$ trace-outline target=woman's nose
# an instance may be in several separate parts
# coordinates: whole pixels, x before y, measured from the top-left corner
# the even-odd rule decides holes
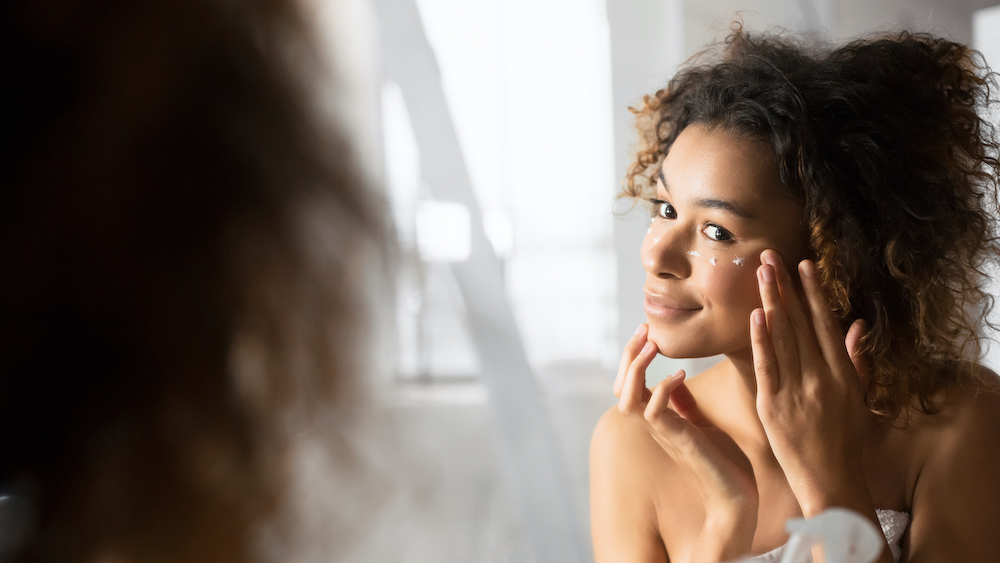
[[[641,257],[644,268],[649,275],[664,278],[668,277],[685,278],[691,274],[691,261],[697,252],[691,249],[691,242],[685,235],[681,226],[672,223],[653,225],[645,237],[641,249]]]

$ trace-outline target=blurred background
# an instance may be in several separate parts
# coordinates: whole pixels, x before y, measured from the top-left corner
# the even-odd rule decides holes
[[[665,84],[675,68],[710,42],[721,40],[736,18],[753,30],[780,28],[838,41],[881,29],[927,31],[975,46],[1000,67],[1000,6],[993,0],[347,0],[325,4],[317,0],[324,37],[342,75],[337,112],[356,139],[368,173],[385,188],[399,240],[397,293],[386,297],[385,336],[379,347],[373,385],[400,434],[398,457],[384,462],[419,486],[391,503],[387,511],[415,511],[420,517],[386,518],[381,537],[397,543],[406,562],[591,561],[588,517],[588,442],[594,423],[616,401],[610,390],[622,345],[644,318],[641,306],[642,271],[637,252],[650,215],[616,198],[633,138],[629,107]],[[694,375],[717,359],[674,361],[658,357],[649,377],[653,381],[682,366]]]

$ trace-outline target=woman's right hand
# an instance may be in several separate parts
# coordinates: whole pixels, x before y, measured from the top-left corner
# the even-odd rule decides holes
[[[647,340],[648,326],[643,323],[625,347],[614,387],[615,394],[619,399],[619,412],[645,429],[650,435],[688,476],[700,495],[705,509],[705,522],[692,553],[691,561],[715,561],[728,560],[749,553],[756,526],[759,497],[750,462],[733,440],[703,416],[693,396],[684,383],[684,371],[680,370],[662,381],[651,391],[645,385],[645,372],[658,351],[654,343]]]

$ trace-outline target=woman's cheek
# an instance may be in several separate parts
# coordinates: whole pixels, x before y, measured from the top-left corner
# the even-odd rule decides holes
[[[716,266],[702,269],[704,280],[702,285],[706,297],[717,307],[748,315],[755,308],[761,306],[758,285],[756,279],[756,270],[760,262],[754,259],[753,264],[749,259],[738,256],[730,260],[723,261],[722,257],[716,259]]]

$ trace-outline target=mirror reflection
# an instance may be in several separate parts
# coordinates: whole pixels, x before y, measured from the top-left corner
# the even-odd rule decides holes
[[[4,7],[3,34],[11,56],[6,79],[0,263],[0,561],[576,561],[987,561],[996,553],[999,453],[991,432],[1000,417],[993,310],[997,205],[996,80],[987,67],[1000,59],[1000,7],[994,1],[709,0],[330,0],[14,1]]]

